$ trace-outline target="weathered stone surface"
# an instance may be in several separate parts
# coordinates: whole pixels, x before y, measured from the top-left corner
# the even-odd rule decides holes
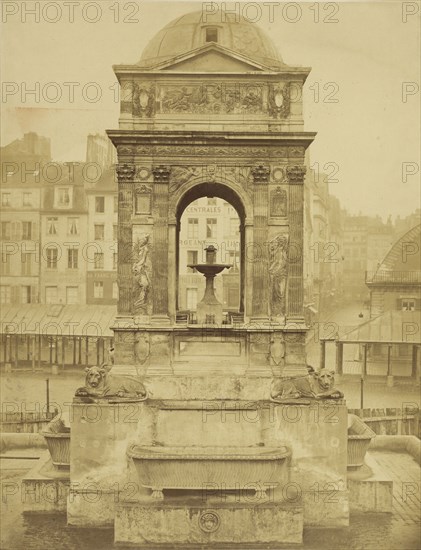
[[[68,471],[58,471],[52,463],[49,452],[45,450],[34,466],[22,479],[21,496],[24,512],[41,512],[66,513],[66,505],[70,482]]]
[[[220,543],[239,543],[248,544],[253,543],[253,547],[257,548],[261,545],[287,543],[302,543],[303,517],[301,505],[289,505],[275,502],[265,503],[259,505],[239,503],[210,503],[189,501],[188,504],[167,502],[157,503],[149,499],[134,503],[119,503],[116,508],[115,531],[115,543],[136,544],[138,548],[147,547],[151,544],[170,545],[181,544],[187,548],[191,545],[193,548],[199,544],[210,545]]]
[[[366,465],[365,468],[369,474],[361,479],[361,472],[356,471],[348,473],[348,482],[350,505],[350,511],[363,513],[368,512],[374,512],[391,513],[393,502],[393,482],[390,476],[377,462],[373,456],[368,453],[365,458]]]

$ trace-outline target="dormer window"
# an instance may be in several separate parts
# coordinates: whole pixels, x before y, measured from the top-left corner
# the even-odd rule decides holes
[[[214,27],[208,27],[205,29],[206,33],[206,42],[218,42],[218,29]]]

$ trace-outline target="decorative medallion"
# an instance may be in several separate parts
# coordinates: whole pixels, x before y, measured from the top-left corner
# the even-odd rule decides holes
[[[140,85],[135,83],[133,86],[133,94],[132,98],[133,104],[133,114],[134,116],[150,118],[155,114],[155,90],[153,86],[149,88]]]
[[[274,118],[286,118],[290,113],[290,88],[288,83],[282,87],[279,84],[275,86],[273,85],[269,85],[268,102],[268,111],[270,115]]]
[[[200,529],[204,532],[208,533],[212,533],[218,530],[220,523],[220,518],[218,514],[214,511],[210,510],[206,510],[201,513],[198,520]]]

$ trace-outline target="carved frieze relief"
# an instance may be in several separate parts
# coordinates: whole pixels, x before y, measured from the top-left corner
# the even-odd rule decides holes
[[[264,85],[239,85],[238,83],[226,84],[211,82],[198,84],[182,85],[163,85],[160,89],[157,104],[157,112],[164,114],[190,113],[195,114],[240,114],[244,113],[251,114],[265,113],[264,98]]]

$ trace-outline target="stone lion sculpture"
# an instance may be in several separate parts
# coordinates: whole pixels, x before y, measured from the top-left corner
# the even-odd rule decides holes
[[[343,393],[334,387],[335,380],[334,379],[335,372],[327,369],[321,369],[318,373],[310,366],[307,367],[308,372],[307,376],[292,378],[278,378],[273,380],[271,385],[270,394],[271,400],[278,402],[288,401],[305,398],[322,399],[340,399],[344,397]]]
[[[109,372],[112,366],[104,365],[100,367],[94,366],[86,368],[85,386],[78,389],[75,394],[76,397],[91,397],[108,399],[123,398],[128,399],[143,400],[147,399],[147,392],[143,383],[139,380],[133,377],[113,374]]]

